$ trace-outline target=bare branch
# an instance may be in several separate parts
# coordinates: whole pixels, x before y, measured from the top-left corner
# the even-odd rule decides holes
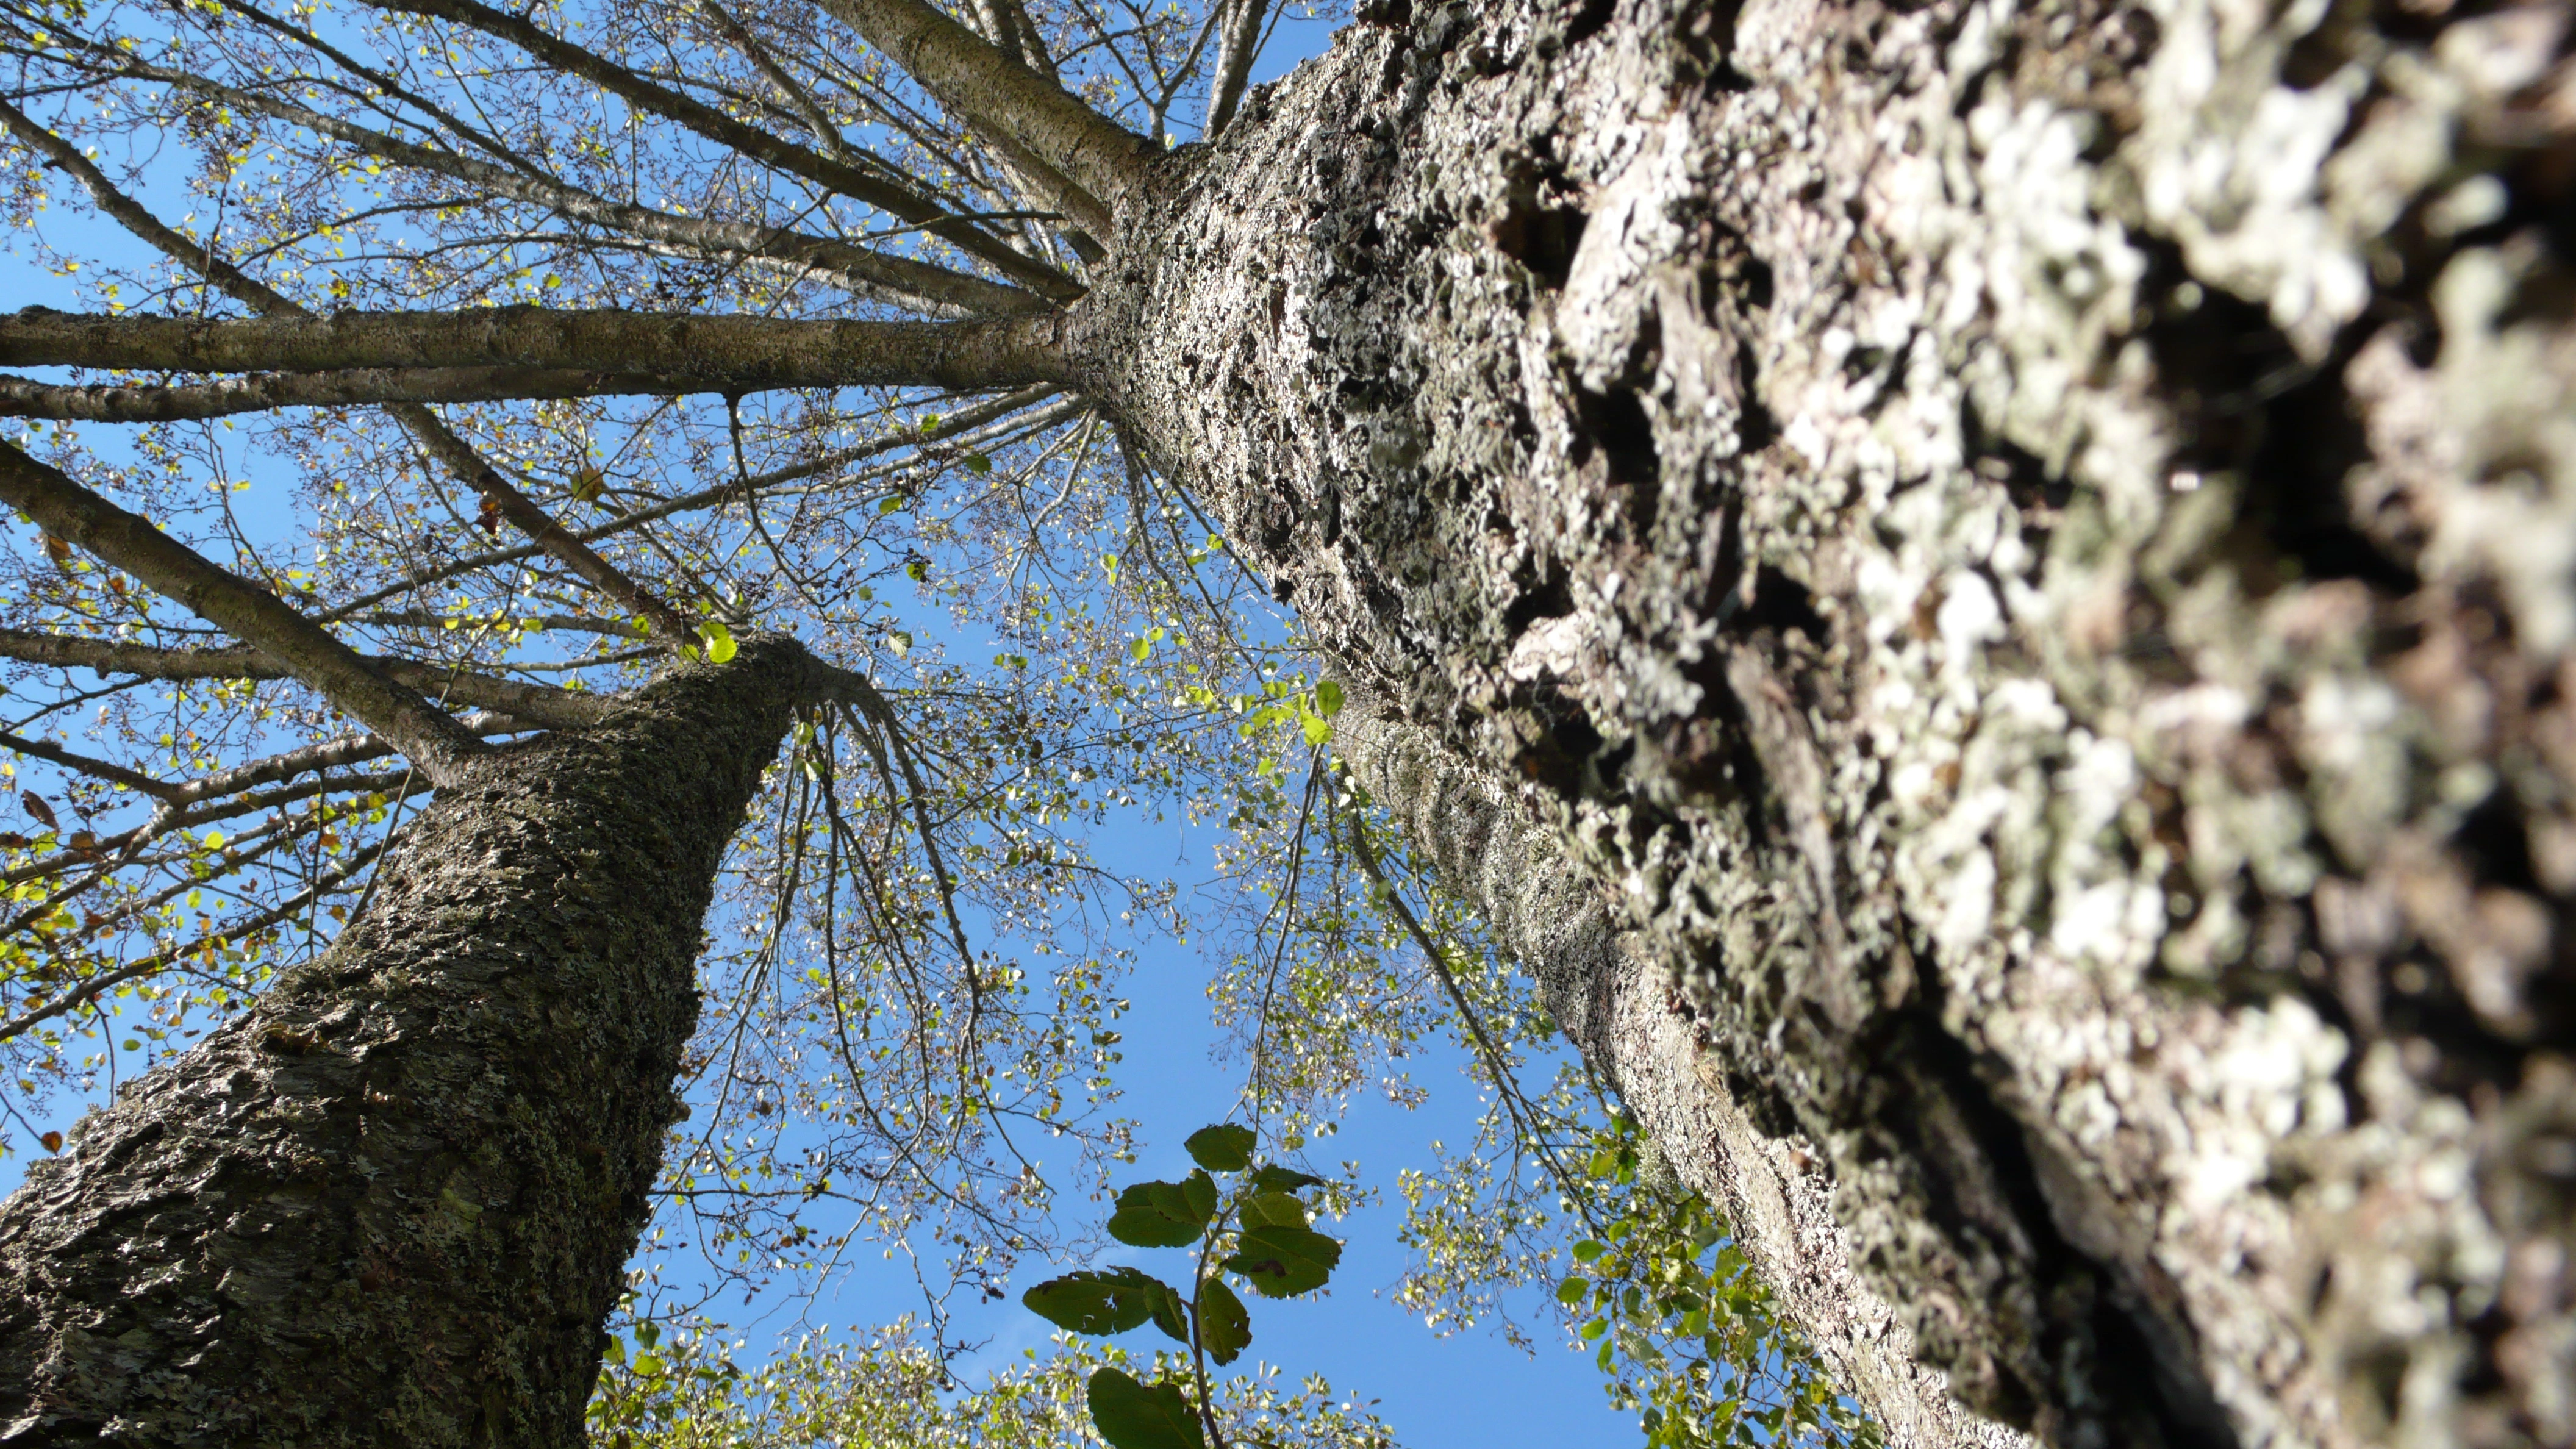
[[[1086,260],[1097,260],[1105,253],[1096,239],[1114,236],[1115,223],[1108,208],[1093,194],[1043,162],[996,126],[975,124],[970,117],[969,124],[983,144],[991,147],[1012,177],[1067,219],[1091,245]]]
[[[189,946],[147,956],[83,983],[55,1001],[31,1008],[0,1025],[0,1042],[9,1040],[54,1017],[76,1009],[116,986],[156,973],[177,960],[209,946],[225,944],[288,919],[345,882],[376,859],[387,843],[380,841],[352,851],[348,858],[316,878],[311,886],[277,906],[244,919]]]
[[[113,185],[79,149],[46,129],[0,98],[0,124],[23,144],[38,152],[50,166],[67,171],[82,183],[102,211],[158,251],[202,273],[218,288],[243,303],[266,310],[265,299],[277,296],[226,260],[213,255],[211,249],[171,229]]]
[[[1209,110],[1201,139],[1213,142],[1229,124],[1244,94],[1269,8],[1265,0],[1228,0],[1226,21],[1209,98]]]
[[[862,296],[893,302],[940,316],[996,315],[1039,310],[1051,304],[1046,297],[939,266],[785,228],[707,217],[692,217],[610,199],[534,171],[528,165],[506,166],[419,144],[305,108],[243,94],[240,101],[403,166],[464,180],[504,197],[547,208],[571,220],[679,248],[692,255],[729,254],[757,257],[808,269]],[[936,230],[938,217],[925,224]]]
[[[389,409],[398,422],[469,487],[477,488],[517,527],[573,571],[652,622],[667,643],[684,643],[691,631],[672,609],[571,536],[548,514],[508,484],[424,405],[400,402]],[[166,226],[117,188],[79,150],[0,102],[0,125],[81,181],[103,211],[172,260],[195,269],[234,298],[269,316],[308,317],[305,308],[214,255],[210,245],[196,245]]]
[[[705,381],[632,373],[510,367],[365,368],[305,374],[260,374],[193,385],[56,385],[0,373],[0,416],[134,424],[209,419],[284,408],[555,399],[623,395],[669,396],[707,389]]]
[[[124,510],[10,444],[0,442],[0,497],[50,532],[79,545],[275,659],[332,702],[396,744],[437,781],[453,780],[466,761],[486,751],[482,742],[420,696],[387,680],[351,649],[265,589],[218,566],[155,528],[148,520]]]
[[[962,409],[933,428],[916,433],[899,433],[749,478],[748,487],[754,498],[778,486],[903,447],[928,448],[942,443],[961,449],[994,438],[1045,426],[1076,416],[1090,404],[1070,399],[1023,419],[1010,416],[1054,393],[1053,385],[1039,385]],[[327,622],[345,619],[394,597],[458,575],[531,557],[542,551],[532,544],[466,555],[344,603],[321,617]],[[612,521],[570,535],[584,545],[677,514],[745,498],[745,483],[732,481],[631,510]],[[983,430],[997,419],[1008,419],[1007,424]],[[879,471],[900,465],[881,465]]]
[[[520,627],[552,631],[573,631],[604,635],[632,641],[638,637],[635,627],[630,620],[550,613],[541,615],[514,616]],[[426,610],[402,610],[370,614],[357,618],[356,622],[377,627],[438,629],[450,626],[455,622],[453,617]]]
[[[168,681],[216,679],[262,680],[289,677],[291,672],[262,650],[243,646],[209,649],[171,649],[0,627],[0,658]],[[456,704],[503,711],[522,720],[552,728],[582,727],[599,721],[609,705],[599,696],[492,677],[440,664],[391,657],[361,657],[361,662],[390,680]]]
[[[86,775],[124,785],[155,798],[169,798],[178,788],[117,764],[84,756],[42,740],[26,738],[0,730],[0,746]]]
[[[973,322],[800,321],[739,315],[675,315],[615,310],[561,310],[517,305],[450,312],[351,313],[253,320],[71,314],[36,308],[0,317],[0,366],[68,366],[220,372],[336,372],[355,369],[498,367],[579,371],[610,361],[629,374],[644,373],[711,390],[741,392],[777,388],[867,386],[944,386],[963,390],[1069,382],[1055,315]]]
[[[799,176],[912,222],[928,224],[931,231],[1025,284],[1059,300],[1078,293],[1079,288],[1050,267],[1011,248],[998,237],[956,217],[931,197],[769,134],[544,31],[532,23],[469,0],[366,0],[373,8],[449,19],[516,45],[548,65],[596,84],[637,108],[664,117],[778,170]]]
[[[1049,79],[1023,66],[922,0],[823,0],[824,7],[897,63],[956,113],[986,123],[1102,201],[1114,212],[1140,193],[1155,157],[1150,143],[1097,113]]]
[[[321,772],[396,754],[395,746],[374,734],[355,734],[326,740],[207,775],[180,787],[170,802],[181,806],[234,794],[310,772]],[[521,733],[528,725],[507,716],[481,713],[466,715],[459,723],[479,736]]]

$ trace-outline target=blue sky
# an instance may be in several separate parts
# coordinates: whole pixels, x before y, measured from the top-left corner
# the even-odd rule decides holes
[[[1392,1183],[1400,1166],[1425,1164],[1434,1138],[1459,1143],[1470,1137],[1479,1102],[1454,1047],[1443,1042],[1410,1062],[1416,1080],[1433,1091],[1427,1106],[1408,1112],[1380,1099],[1363,1102],[1313,1155],[1327,1161],[1353,1160],[1384,1199],[1334,1228],[1349,1244],[1329,1297],[1254,1305],[1254,1358],[1281,1366],[1290,1377],[1323,1373],[1341,1395],[1368,1402],[1413,1449],[1634,1442],[1634,1419],[1609,1409],[1590,1358],[1552,1346],[1533,1359],[1481,1328],[1439,1338],[1382,1296],[1404,1269]],[[1205,995],[1212,962],[1159,936],[1138,941],[1134,969],[1120,993],[1131,1000],[1119,1111],[1139,1122],[1137,1163],[1117,1181],[1181,1176],[1189,1167],[1180,1142],[1192,1129],[1225,1115],[1240,1085],[1234,1070],[1211,1059],[1218,1038]],[[864,1327],[919,1306],[909,1274],[891,1272],[873,1254],[812,1305],[732,1305],[755,1357],[767,1336],[795,1320]],[[1193,883],[1209,876],[1212,837],[1194,839],[1179,826],[1130,820],[1114,823],[1093,837],[1096,856],[1116,873]],[[1005,1301],[961,1309],[953,1331],[988,1344],[968,1365],[1005,1361],[1046,1340],[1049,1327],[1017,1304],[1017,1292],[1046,1271],[1031,1263]],[[0,255],[0,310],[35,304],[80,307],[68,284]],[[1333,26],[1325,20],[1284,20],[1254,79],[1271,80],[1327,45]],[[284,480],[262,477],[240,502],[247,513],[282,531],[293,528]],[[1121,1261],[1178,1272],[1182,1254],[1122,1250]],[[1106,1205],[1076,1199],[1063,1208],[1087,1226],[1106,1213]],[[0,1191],[15,1187],[25,1159],[0,1158]],[[68,1126],[80,1104],[60,1100],[49,1127]],[[1525,1320],[1544,1325],[1549,1318],[1536,1298],[1522,1305]]]

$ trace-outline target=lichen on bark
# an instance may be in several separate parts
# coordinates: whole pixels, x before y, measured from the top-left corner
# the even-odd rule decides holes
[[[2575,80],[2565,5],[2385,11],[2203,0],[2150,3],[1430,5],[1386,5],[1317,64],[1254,96],[1217,146],[1177,153],[1079,322],[1088,384],[1211,509],[1336,668],[1519,796],[1676,984],[1711,1074],[1817,1147],[1858,1263],[1968,1403],[2058,1443],[2576,1443],[2567,1000],[2576,970],[2576,336],[2568,315]],[[1718,1161],[1721,1146],[1687,1135],[1667,1156]]]
[[[678,666],[586,729],[561,731],[479,758],[406,829],[368,907],[318,960],[285,976],[242,1017],[120,1091],[0,1208],[0,1438],[14,1443],[576,1445],[611,1309],[659,1172],[665,1131],[684,1111],[672,1086],[699,1007],[693,972],[717,863],[799,700],[810,691],[810,656],[789,641],[760,637],[727,666]]]

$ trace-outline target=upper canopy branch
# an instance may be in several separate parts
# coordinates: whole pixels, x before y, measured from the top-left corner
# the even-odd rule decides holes
[[[1080,287],[979,230],[962,242],[949,232],[974,225],[970,219],[951,216],[926,197],[860,197],[960,246],[1038,288],[1045,296],[944,267],[793,229],[705,216],[689,216],[608,198],[565,182],[515,154],[504,164],[409,140],[289,101],[140,61],[120,60],[114,72],[169,85],[240,109],[267,115],[400,166],[464,181],[504,198],[545,208],[573,221],[691,254],[756,257],[809,270],[857,294],[943,317],[1029,312],[1079,295]],[[32,143],[33,123],[12,110],[10,129]]]
[[[507,367],[367,368],[318,373],[266,374],[181,386],[55,385],[0,373],[0,416],[137,424],[213,418],[292,407],[327,407],[397,403],[450,403],[501,400],[546,400],[615,395],[674,395],[707,389],[705,382],[650,374]]]
[[[736,315],[685,315],[507,306],[452,312],[343,313],[336,316],[209,320],[155,316],[72,314],[33,309],[0,318],[0,366],[51,366],[227,372],[337,373],[357,369],[519,368],[592,373],[604,363],[621,371],[728,393],[794,387],[941,386],[969,390],[1069,381],[1054,315],[972,322],[799,321]]]
[[[891,58],[950,109],[994,129],[1116,211],[1140,192],[1154,153],[1147,141],[1097,113],[1054,81],[1020,64],[940,11],[918,0],[821,0],[826,9]]]
[[[242,646],[205,649],[175,649],[0,627],[0,658],[161,680],[241,679],[259,680],[289,677],[291,672],[261,650]],[[389,679],[452,704],[497,710],[535,726],[574,729],[598,722],[608,705],[597,695],[509,680],[432,662],[381,656],[364,661]]]
[[[438,782],[454,778],[466,761],[487,749],[476,736],[417,694],[387,679],[350,648],[267,590],[222,568],[156,529],[148,520],[124,510],[10,444],[0,442],[0,497],[51,533],[79,545],[265,653],[332,702],[392,742]]]
[[[544,510],[511,485],[421,402],[392,402],[387,410],[439,463],[497,507],[500,513],[544,550],[625,607],[647,617],[666,643],[684,644],[692,634],[686,621],[661,600],[571,535]],[[112,183],[80,150],[0,101],[0,127],[80,181],[99,207],[128,231],[180,265],[194,269],[227,294],[269,318],[310,318],[304,306],[242,271],[208,244],[198,244],[172,230]]]
[[[530,22],[470,0],[365,0],[375,8],[451,20],[516,45],[549,66],[596,84],[637,109],[664,117],[778,171],[794,174],[925,228],[1026,285],[1059,300],[1079,293],[1079,286],[1048,265],[1029,256],[920,191],[782,139],[551,34]]]

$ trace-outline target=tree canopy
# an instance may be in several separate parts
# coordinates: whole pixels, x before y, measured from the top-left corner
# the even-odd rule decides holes
[[[953,1400],[941,1304],[1094,1245],[1067,1229],[1134,1146],[1117,1110],[1124,961],[1140,931],[1172,932],[1203,951],[1244,1084],[1228,1111],[1293,1161],[1360,1091],[1416,1092],[1401,1059],[1442,1038],[1470,1058],[1488,1103],[1479,1140],[1400,1177],[1417,1264],[1396,1296],[1433,1325],[1552,1335],[1505,1312],[1511,1290],[1542,1284],[1658,1444],[1778,1432],[1865,1438],[1774,1322],[1708,1208],[1670,1184],[1598,1087],[1547,1049],[1553,1024],[1334,763],[1342,690],[1194,502],[1085,391],[1061,335],[1159,154],[1228,126],[1279,6],[981,0],[952,14],[909,0],[647,5],[9,1],[0,11],[0,152],[13,265],[53,274],[43,302],[0,319],[0,493],[18,509],[0,579],[17,827],[0,838],[13,912],[0,947],[6,1149],[54,1146],[47,1115],[180,1049],[368,908],[374,869],[453,758],[526,731],[580,727],[674,652],[724,661],[751,631],[787,632],[867,685],[802,717],[728,858],[701,979],[707,1002],[635,1298],[593,1410],[598,1429],[649,1441],[1031,1443],[1062,1437],[1091,1343]],[[706,1310],[720,1292],[810,1291],[854,1253],[894,1243],[921,1263],[927,1318],[748,1359],[724,1347]],[[1219,1395],[1229,1433],[1375,1443],[1383,1427],[1256,1376]],[[1210,879],[1172,882],[1101,857],[1091,831],[1139,811],[1189,823],[1217,844]],[[1339,1175],[1319,1195],[1328,1216],[1362,1188]]]

